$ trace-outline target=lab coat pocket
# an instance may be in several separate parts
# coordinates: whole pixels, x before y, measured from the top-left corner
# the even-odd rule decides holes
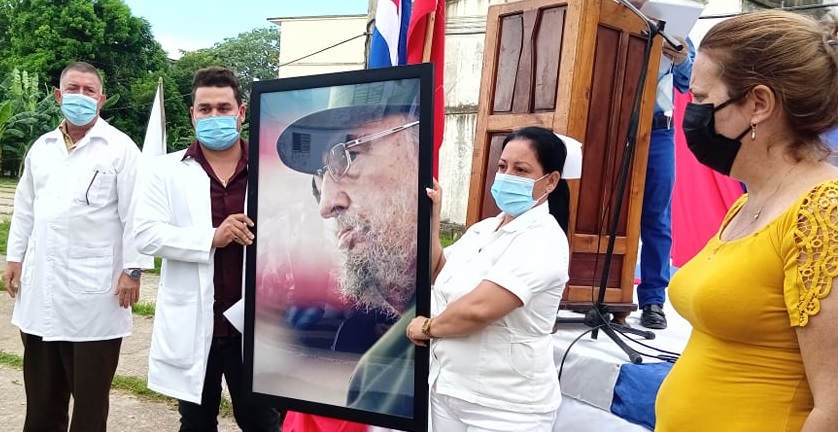
[[[114,252],[112,247],[91,247],[73,246],[69,253],[68,284],[71,290],[75,292],[92,294],[109,292],[112,288],[114,281],[114,275],[113,258]]]
[[[156,305],[153,329],[153,335],[149,354],[152,359],[180,368],[189,368],[195,364],[196,350],[197,308],[199,303],[194,299],[176,299],[160,296]]]
[[[115,188],[116,178],[115,174],[101,169],[84,171],[79,176],[76,187],[75,200],[78,204],[99,208],[106,206],[111,201],[111,197]]]
[[[35,252],[36,243],[34,239],[29,239],[22,265],[22,273],[20,276],[20,282],[21,286],[28,286],[31,284],[34,271]]]

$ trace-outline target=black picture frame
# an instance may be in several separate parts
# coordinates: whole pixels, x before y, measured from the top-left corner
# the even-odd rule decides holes
[[[245,311],[244,348],[245,390],[251,397],[280,408],[411,432],[427,431],[429,349],[410,345],[402,328],[414,315],[430,315],[430,236],[431,204],[424,189],[432,185],[433,131],[433,69],[431,63],[253,82],[251,95],[247,214],[254,220],[255,243],[247,247],[245,266]],[[414,233],[416,245],[413,301],[394,318],[392,310],[361,305],[350,296],[334,292],[352,284],[347,282],[335,287],[335,272],[340,273],[341,254],[348,250],[365,247],[371,252],[372,237],[361,237],[362,229],[333,228],[339,218],[332,216],[352,207],[320,195],[330,192],[326,186],[343,182],[310,171],[325,164],[322,151],[334,151],[333,166],[343,153],[352,160],[344,178],[361,183],[352,176],[352,164],[361,165],[356,170],[378,169],[370,155],[364,167],[364,144],[358,144],[360,154],[340,152],[331,142],[351,142],[360,134],[346,133],[346,125],[377,111],[389,119],[418,119],[418,125],[403,124],[404,129],[418,128],[415,199],[411,193],[382,193],[392,182],[380,182],[377,193],[384,197],[376,205],[379,215],[398,207],[384,223],[407,225],[399,233]],[[412,176],[412,162],[395,177]],[[392,353],[394,361],[382,361],[378,353]],[[416,132],[400,130],[390,135],[403,141],[397,135]],[[322,208],[338,209],[324,216]]]

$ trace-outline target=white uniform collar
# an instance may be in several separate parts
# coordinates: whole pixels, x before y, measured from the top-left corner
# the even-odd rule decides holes
[[[107,122],[100,117],[97,117],[95,124],[88,130],[86,134],[82,139],[86,138],[90,139],[99,138],[106,143],[108,142],[109,133],[112,128]],[[59,127],[56,127],[55,129],[49,132],[50,138],[62,141],[63,143],[63,135]],[[64,118],[62,122],[67,121]]]
[[[534,222],[543,217],[544,215],[549,214],[549,205],[546,199],[543,203],[539,204],[516,217],[498,230],[512,233],[511,232],[522,230],[528,227]],[[492,220],[496,223],[486,224],[485,228],[495,231],[502,221],[505,214],[502,212],[491,219],[487,219],[487,221]],[[478,227],[476,226],[474,231],[478,234],[482,232],[484,228],[483,226]]]

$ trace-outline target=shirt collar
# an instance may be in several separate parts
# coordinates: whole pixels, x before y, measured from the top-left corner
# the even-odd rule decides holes
[[[202,147],[197,139],[190,144],[183,156],[182,161],[191,158],[200,161],[206,160],[205,159]],[[240,160],[244,162],[245,164],[248,163],[249,155],[249,144],[246,140],[239,138],[239,143],[242,148],[242,152]]]
[[[86,137],[95,138],[107,138],[106,126],[107,122],[102,119],[101,117],[97,117],[94,124],[86,133],[82,138]],[[58,129],[64,138],[73,141],[69,134],[67,130],[67,120],[63,118],[59,124]],[[109,140],[105,139],[104,141],[106,142]],[[77,143],[82,140],[80,140],[75,143]]]
[[[492,221],[492,223],[487,223],[485,227],[475,227],[476,234],[479,234],[485,229],[502,231],[511,233],[522,230],[530,226],[534,222],[549,213],[549,205],[546,199],[543,203],[539,204],[520,215],[514,218],[508,223],[499,229],[496,228],[501,224],[505,213],[502,212],[496,216],[485,221]]]
[[[66,120],[62,120],[59,125],[58,128],[60,132],[65,143],[69,147],[73,147],[75,144],[72,139],[72,138],[67,131]]]
[[[66,128],[67,127],[66,124],[67,123],[65,119],[62,119],[58,126],[58,128],[61,133],[66,136],[70,136],[69,135]]]

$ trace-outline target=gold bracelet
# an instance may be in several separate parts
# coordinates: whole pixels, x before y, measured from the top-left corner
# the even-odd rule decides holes
[[[434,337],[431,332],[431,329],[433,318],[427,318],[424,322],[422,326],[421,330],[423,334],[430,338],[434,338]]]

